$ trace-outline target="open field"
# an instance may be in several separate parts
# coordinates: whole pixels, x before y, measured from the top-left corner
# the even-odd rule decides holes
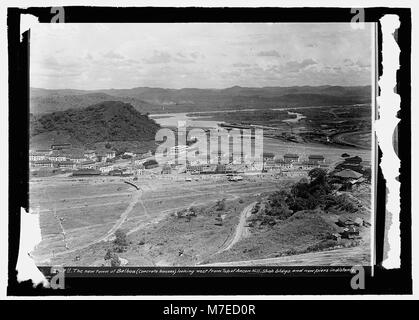
[[[181,179],[177,176],[142,177],[136,182],[143,190],[138,192],[118,179],[90,178],[89,183],[83,180],[79,185],[70,179],[52,182],[56,193],[61,189],[69,198],[64,203],[74,201],[78,204],[73,208],[75,220],[72,224],[60,223],[49,210],[41,209],[40,216],[43,228],[43,240],[32,254],[40,265],[57,264],[79,266],[97,266],[106,265],[104,257],[108,249],[112,247],[110,230],[116,231],[116,226],[127,234],[129,243],[127,250],[117,255],[127,260],[129,266],[250,265],[289,265],[293,263],[312,265],[347,264],[350,259],[369,264],[369,227],[361,228],[362,239],[347,241],[341,243],[326,241],[324,235],[336,232],[340,229],[334,223],[338,217],[354,219],[359,216],[367,222],[370,220],[369,209],[369,192],[361,191],[353,194],[363,203],[365,209],[355,214],[337,212],[299,213],[271,228],[256,229],[248,224],[254,205],[273,191],[287,188],[299,179],[278,179],[273,175],[262,174],[254,176],[244,176],[244,180],[236,183],[228,182],[224,176],[202,176],[190,182]],[[80,214],[78,210],[81,199],[91,201],[97,205],[98,198],[104,202],[103,214],[98,211],[91,211],[93,216],[104,215],[100,219],[89,215],[84,218],[85,226],[77,225]],[[127,199],[124,206],[116,207],[106,205],[109,199],[102,194],[95,195],[90,188],[99,183],[111,199],[115,199],[114,189],[119,190],[124,198],[126,193],[132,193]],[[174,214],[193,208],[197,214],[191,218],[179,217]],[[82,193],[82,188],[86,189],[88,196],[77,199],[74,195],[75,189]],[[65,212],[64,218],[72,221],[71,209],[67,208],[56,212]],[[222,200],[226,203],[222,209],[217,209],[217,203]],[[65,186],[69,183],[74,188],[72,193]],[[48,188],[48,182],[43,180],[43,187]],[[348,256],[342,256],[348,252],[353,252]],[[121,220],[124,211],[127,215]],[[222,223],[217,222],[223,216]],[[132,201],[136,194],[136,202]]]
[[[117,220],[132,199],[132,190],[119,179],[103,177],[94,179],[78,179],[66,177],[59,178],[55,177],[40,179],[30,181],[30,206],[34,211],[39,213],[40,219],[41,233],[43,240],[33,253],[34,256],[40,256],[51,255],[74,248],[78,245],[96,237],[105,230],[107,225]]]
[[[120,221],[118,228],[122,228],[130,234],[134,234],[145,226],[157,223],[175,211],[188,207],[208,204],[224,198],[234,200],[241,195],[257,193],[268,191],[275,187],[279,183],[271,178],[260,179],[260,183],[255,185],[254,181],[256,177],[250,177],[245,181],[237,183],[228,182],[225,176],[207,177],[187,183],[184,179],[176,181],[176,177],[165,176],[139,178],[136,182],[142,189],[139,193],[132,187],[124,183],[122,178],[96,177],[80,179],[66,178],[43,178],[31,183],[31,207],[38,211],[40,215],[41,232],[43,240],[31,254],[41,262],[60,257],[68,263],[66,256],[76,256],[79,248],[84,249],[97,243],[100,238],[105,236],[114,225]],[[121,217],[127,210],[128,205],[132,207],[121,222]]]

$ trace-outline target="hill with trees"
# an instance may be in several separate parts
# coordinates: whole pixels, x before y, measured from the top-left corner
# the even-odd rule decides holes
[[[61,137],[60,143],[67,141],[74,144],[89,145],[100,142],[127,141],[147,142],[154,141],[156,133],[160,126],[147,116],[149,115],[142,114],[135,109],[132,105],[118,101],[106,101],[81,109],[72,109],[50,113],[42,115],[31,115],[30,120],[30,127],[31,139],[48,139]]]

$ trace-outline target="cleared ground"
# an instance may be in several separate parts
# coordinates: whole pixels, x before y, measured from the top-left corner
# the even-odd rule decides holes
[[[80,252],[101,242],[105,243],[113,237],[105,236],[116,226],[124,230],[130,235],[141,234],[145,227],[152,226],[166,218],[172,213],[183,208],[210,205],[221,199],[236,201],[241,196],[261,193],[269,191],[278,186],[280,182],[268,176],[264,178],[246,177],[244,181],[235,183],[228,181],[224,175],[202,177],[197,181],[188,182],[175,176],[140,177],[135,183],[141,187],[140,191],[124,183],[124,179],[119,178],[97,177],[78,179],[68,178],[47,178],[31,182],[30,190],[31,194],[30,202],[33,209],[39,213],[42,237],[42,241],[36,248],[32,254],[40,264],[48,264],[57,259],[65,265],[72,265],[75,257],[80,256]],[[80,265],[85,265],[84,261],[80,260]],[[259,182],[255,183],[256,178]]]

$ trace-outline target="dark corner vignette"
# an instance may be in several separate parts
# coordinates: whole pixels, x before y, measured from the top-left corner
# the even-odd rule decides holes
[[[400,123],[398,129],[399,142],[398,151],[401,161],[400,177],[401,185],[401,203],[402,267],[398,270],[385,270],[378,266],[375,267],[375,276],[371,278],[367,277],[365,290],[352,290],[349,284],[352,275],[333,277],[256,277],[150,277],[76,277],[66,278],[66,288],[62,290],[45,289],[40,286],[33,288],[31,282],[17,283],[15,267],[17,260],[19,243],[20,213],[21,207],[28,211],[29,143],[29,77],[30,31],[23,33],[21,42],[19,27],[21,14],[29,13],[38,17],[40,22],[48,24],[51,20],[51,8],[30,8],[26,9],[8,8],[9,77],[9,175],[13,174],[13,179],[9,179],[9,295],[121,295],[208,294],[357,294],[408,294],[412,291],[411,274],[411,199],[410,180],[411,174],[410,151],[410,62],[411,32],[410,9],[370,8],[365,9],[365,22],[377,22],[382,15],[391,13],[399,15],[401,23],[397,40],[401,50],[397,90],[401,97]],[[92,7],[64,7],[66,22],[201,22],[350,22],[352,15],[349,8],[254,8],[126,8]],[[383,248],[385,201],[386,186],[380,169],[378,166],[377,179],[376,251],[378,265],[383,257]],[[381,63],[377,63],[379,67],[378,73],[382,74]],[[382,153],[378,150],[379,159]]]

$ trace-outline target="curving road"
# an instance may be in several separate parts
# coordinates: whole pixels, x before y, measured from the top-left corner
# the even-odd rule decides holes
[[[219,250],[217,253],[221,253],[221,252],[229,250],[242,238],[247,236],[249,232],[248,228],[246,225],[246,221],[247,219],[250,215],[252,210],[256,203],[257,202],[253,202],[242,210],[239,222],[236,228],[234,236],[227,246]]]

